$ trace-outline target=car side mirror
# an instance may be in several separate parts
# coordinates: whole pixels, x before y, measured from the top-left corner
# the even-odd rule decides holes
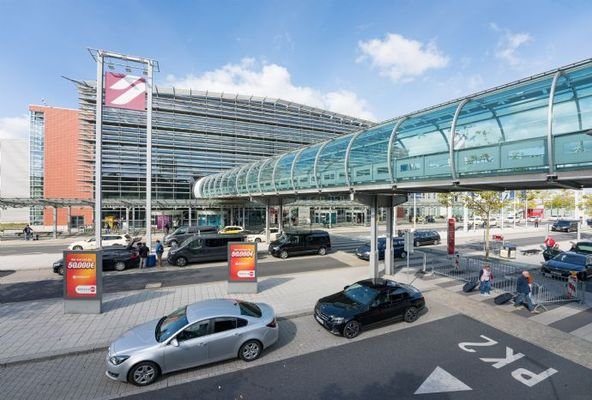
[[[168,343],[171,345],[175,347],[179,347],[179,343],[177,339],[178,338],[174,338]]]
[[[346,290],[349,286],[350,285],[346,285],[345,287],[344,285],[344,290]]]

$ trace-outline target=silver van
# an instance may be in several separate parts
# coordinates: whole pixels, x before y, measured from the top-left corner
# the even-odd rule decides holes
[[[215,226],[197,225],[195,226],[180,226],[174,231],[168,235],[164,236],[163,242],[164,246],[175,247],[182,243],[187,239],[195,235],[209,233],[217,233],[218,229]]]

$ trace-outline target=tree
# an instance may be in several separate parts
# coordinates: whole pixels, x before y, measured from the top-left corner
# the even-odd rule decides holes
[[[500,193],[493,191],[482,191],[484,192],[472,193],[467,193],[465,196],[466,205],[468,209],[473,211],[474,214],[480,216],[485,222],[485,257],[488,258],[490,249],[489,242],[490,235],[489,234],[490,230],[489,223],[490,217],[492,213],[498,213],[508,202],[504,201]]]
[[[575,207],[575,198],[574,194],[572,190],[567,190],[563,189],[558,193],[556,193],[549,198],[545,203],[545,207],[554,210],[554,209],[573,210]]]
[[[583,210],[586,215],[592,215],[592,195],[587,194],[582,196],[582,199],[579,205],[579,207]]]

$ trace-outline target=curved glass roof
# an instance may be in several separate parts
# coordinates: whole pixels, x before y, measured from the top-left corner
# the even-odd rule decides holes
[[[299,150],[255,162],[227,172],[204,177],[205,182],[199,186],[200,196],[205,198],[216,197],[275,194],[342,189],[346,190],[413,182],[456,181],[465,178],[535,173],[548,173],[592,167],[592,136],[588,135],[592,125],[592,60],[587,60],[390,120],[374,127],[305,147]]]

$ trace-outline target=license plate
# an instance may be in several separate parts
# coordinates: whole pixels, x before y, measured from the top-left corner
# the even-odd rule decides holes
[[[324,325],[324,321],[317,315],[315,313],[315,319],[322,325]]]

